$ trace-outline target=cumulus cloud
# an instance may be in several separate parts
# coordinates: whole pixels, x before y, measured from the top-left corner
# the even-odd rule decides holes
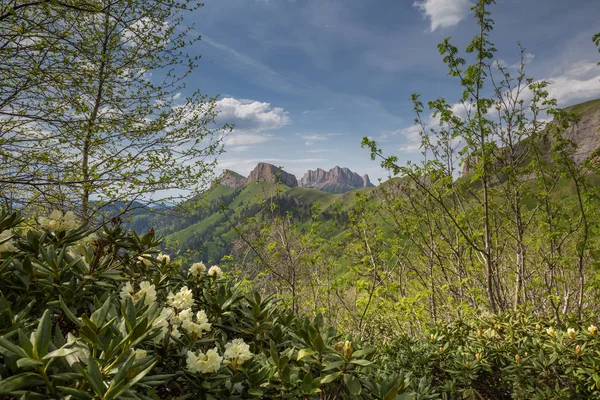
[[[217,107],[218,115],[216,119],[219,124],[226,123],[234,125],[234,131],[223,137],[226,146],[233,146],[232,150],[238,150],[234,146],[242,146],[246,150],[250,145],[254,145],[271,140],[274,136],[269,132],[280,128],[288,124],[290,121],[288,114],[283,108],[277,107],[272,107],[270,103],[228,97],[222,99],[217,102]]]
[[[414,3],[414,4],[430,22],[430,29],[432,32],[439,28],[451,27],[456,25],[469,14],[472,3],[468,0],[421,0]]]
[[[219,122],[234,124],[237,129],[244,130],[272,130],[280,128],[290,122],[288,114],[283,108],[277,107],[272,107],[270,103],[250,100],[238,99],[228,97],[222,99],[217,102],[218,118]]]
[[[562,107],[583,101],[600,98],[600,69],[596,62],[582,61],[570,65],[563,73],[547,79],[549,83],[548,91],[550,96],[556,98],[558,102]]]

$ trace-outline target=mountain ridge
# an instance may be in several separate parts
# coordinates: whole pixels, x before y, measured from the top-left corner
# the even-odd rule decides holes
[[[375,187],[371,182],[368,175],[361,176],[357,173],[350,170],[349,168],[336,166],[328,171],[319,168],[307,171],[299,183],[296,176],[272,164],[264,162],[259,162],[247,178],[236,172],[228,169],[224,171],[217,181],[217,183],[234,189],[240,189],[252,182],[261,181],[272,183],[281,183],[291,188],[300,187],[315,189],[325,192],[335,194],[345,193],[351,191],[363,188],[370,188]]]

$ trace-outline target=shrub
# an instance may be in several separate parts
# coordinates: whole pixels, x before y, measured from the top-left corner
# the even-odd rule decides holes
[[[516,399],[543,399],[600,398],[600,336],[595,325],[591,324],[580,326],[573,324],[569,327],[560,329],[552,320],[536,319],[522,313],[511,312],[499,316],[491,315],[468,321],[457,321],[448,325],[434,327],[426,338],[416,338],[405,335],[386,346],[378,361],[389,371],[403,370],[412,377],[411,387],[418,398]]]
[[[214,266],[209,269],[198,263],[189,268],[155,250],[160,241],[151,231],[142,236],[124,231],[118,219],[94,233],[74,221],[72,215],[55,212],[32,227],[26,227],[18,214],[1,214],[0,220],[0,397],[93,399],[132,398],[142,399],[171,398],[374,398],[393,399],[409,382],[409,377],[377,374],[373,360],[374,352],[358,340],[346,337],[333,327],[324,325],[319,315],[312,319],[296,317],[273,298],[262,298],[257,292],[244,290],[239,285],[223,277],[223,271]]]

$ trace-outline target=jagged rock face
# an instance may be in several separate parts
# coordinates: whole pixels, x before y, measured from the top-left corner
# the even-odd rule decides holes
[[[577,147],[573,154],[574,161],[579,164],[583,163],[596,149],[600,148],[600,110],[596,110],[582,115],[580,121],[570,126],[563,135],[564,138],[573,141]]]
[[[243,177],[236,173],[228,170],[226,170],[219,179],[219,183],[224,186],[230,187],[236,189],[238,189],[246,185],[249,179]]]
[[[250,174],[246,182],[261,181],[271,182],[273,183],[280,182],[290,187],[295,187],[299,185],[295,176],[286,172],[271,164],[265,163],[259,163],[255,168]]]
[[[581,117],[580,121],[571,125],[563,134],[564,138],[571,141],[575,146],[572,155],[576,164],[581,164],[590,157],[591,154],[600,147],[600,109],[592,112],[584,113]],[[479,157],[469,155],[463,162],[462,176],[472,174],[475,164],[479,162]],[[551,161],[549,154],[548,161]]]
[[[341,193],[365,187],[373,187],[367,175],[361,176],[353,172],[347,168],[341,168],[337,166],[328,171],[319,168],[316,170],[309,170],[300,181],[300,186],[308,188],[312,188],[331,193]]]

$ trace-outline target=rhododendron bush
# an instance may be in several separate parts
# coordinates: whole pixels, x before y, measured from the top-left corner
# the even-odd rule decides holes
[[[125,232],[118,219],[94,233],[77,222],[73,214],[56,211],[34,224],[25,224],[19,214],[2,214],[0,221],[0,397],[93,399],[134,398],[146,399],[181,398],[393,398],[404,389],[407,381],[394,376],[378,377],[372,358],[374,353],[356,340],[341,335],[334,327],[325,327],[319,315],[312,320],[295,316],[271,298],[264,299],[255,292],[244,290],[228,279],[220,267],[196,263],[188,266],[156,249],[160,242],[151,231],[143,236]]]

